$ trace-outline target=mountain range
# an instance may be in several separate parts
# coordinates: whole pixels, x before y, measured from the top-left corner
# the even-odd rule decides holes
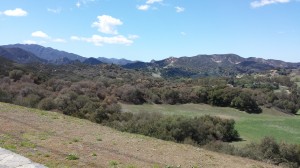
[[[19,49],[18,53],[6,54],[8,53],[1,52],[0,55],[1,55],[16,62],[23,63],[39,62],[43,63],[48,62],[46,63],[59,64],[67,64],[72,63],[72,62],[77,60],[84,63],[93,65],[103,63],[111,64],[124,65],[128,63],[132,63],[135,61],[132,61],[124,59],[106,58],[102,57],[97,58],[98,62],[93,58],[88,58],[75,54],[66,52],[51,48],[52,47],[44,47],[39,45],[33,44],[12,44],[10,45],[6,45],[0,46],[2,49],[13,50],[17,48]],[[28,58],[23,57],[27,55],[31,55],[32,57]],[[34,59],[33,60],[33,56],[35,56],[41,60]]]
[[[242,73],[252,73],[261,72],[274,69],[283,68],[300,68],[300,63],[291,63],[278,60],[266,59],[252,57],[248,58],[244,58],[238,55],[234,54],[199,55],[191,57],[178,57],[180,58],[171,57],[161,60],[148,62],[134,61],[123,59],[106,58],[102,57],[96,58],[87,58],[79,55],[58,50],[49,47],[45,47],[38,45],[14,44],[12,45],[8,45],[0,46],[0,56],[18,63],[26,64],[27,63],[58,64],[56,65],[65,64],[69,64],[75,61],[91,65],[104,64],[102,63],[111,64],[116,64],[128,69],[134,69],[147,71],[162,77],[193,77],[216,76],[227,76],[236,75]]]
[[[290,63],[278,60],[267,60],[265,59],[252,57],[248,58],[244,58],[240,56],[233,54],[217,54],[213,55],[199,55],[192,57],[179,57],[181,58],[170,57],[166,59],[158,61],[152,61],[149,63],[142,62],[138,62],[127,64],[123,66],[124,68],[135,69],[141,69],[155,73],[157,72],[163,76],[174,77],[193,77],[216,76],[229,76],[238,74],[243,73],[251,73],[260,72],[273,69],[284,68],[296,68],[300,67],[300,63]]]

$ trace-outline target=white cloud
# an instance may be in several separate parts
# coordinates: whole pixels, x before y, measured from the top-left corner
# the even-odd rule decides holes
[[[154,3],[160,3],[164,1],[162,0],[147,0],[146,3],[147,4],[142,5],[138,5],[137,8],[139,10],[145,11],[149,10]],[[156,9],[154,8],[156,7],[152,8],[152,9]]]
[[[31,34],[33,37],[46,38],[50,38],[47,34],[41,31],[38,31],[34,32]]]
[[[257,0],[250,3],[251,7],[255,8],[262,7],[268,5],[280,3],[287,3],[291,1],[292,0]]]
[[[64,39],[60,38],[53,38],[51,37],[47,34],[42,31],[36,31],[32,33],[31,36],[34,37],[41,38],[47,40],[49,42],[65,43],[68,42]],[[38,42],[41,43],[43,42]],[[45,41],[44,43],[46,43]]]
[[[179,6],[175,7],[177,13],[180,13],[185,11],[185,8],[181,7],[177,7]]]
[[[101,15],[103,16],[98,16],[98,21],[94,22],[92,25],[92,27],[97,27],[100,32],[107,34],[118,34],[118,32],[115,27],[118,26],[122,25],[123,24],[122,21],[116,18],[111,17],[113,16],[105,15]]]
[[[22,42],[25,44],[39,44],[35,41],[31,40],[26,40]]]
[[[8,16],[20,17],[21,16],[27,16],[28,13],[26,13],[28,12],[20,8],[17,8],[13,10],[8,10],[1,12],[0,13],[5,15]]]
[[[66,43],[66,40],[65,39],[57,38],[52,40],[53,42],[62,43]]]
[[[78,8],[82,5],[81,4],[80,2],[77,2],[76,5]]]
[[[164,0],[147,0],[146,3],[147,4],[152,4],[162,2]]]
[[[138,39],[140,37],[137,35],[128,35],[128,39],[135,40],[133,39]]]
[[[94,36],[87,38],[85,37],[71,36],[72,41],[73,40],[80,41],[84,41],[90,43],[92,43],[97,46],[102,46],[104,44],[115,44],[130,45],[134,42],[133,41],[121,35],[119,35],[111,37],[105,37],[97,35],[92,35]]]
[[[72,40],[76,40],[77,41],[81,40],[80,37],[76,36],[71,36],[70,39]]]
[[[149,9],[151,7],[148,5],[139,5],[141,6],[137,6],[138,11],[139,10],[141,10],[145,11]]]
[[[52,8],[47,8],[47,11],[50,12],[55,13],[56,14],[61,13],[62,9],[63,8],[50,9]]]
[[[181,32],[180,33],[182,36],[186,36],[188,34],[185,32]]]
[[[75,4],[79,9],[82,5],[86,5],[88,3],[96,1],[97,0],[78,0],[76,4]]]

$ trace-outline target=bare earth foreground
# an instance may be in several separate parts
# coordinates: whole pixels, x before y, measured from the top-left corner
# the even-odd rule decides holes
[[[126,168],[141,167],[163,167],[167,166],[194,167],[203,167],[207,168],[211,167],[234,168],[267,168],[276,166],[243,158],[226,155],[208,151],[193,146],[164,141],[144,136],[120,132],[88,121],[75,118],[52,112],[41,111],[3,103],[0,103],[0,147],[6,148],[31,159],[33,161],[51,167],[122,167]]]

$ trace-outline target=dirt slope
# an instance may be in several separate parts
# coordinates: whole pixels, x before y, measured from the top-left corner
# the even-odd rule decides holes
[[[167,166],[190,167],[203,167],[207,168],[211,167],[234,168],[267,168],[275,166],[242,158],[216,153],[188,145],[178,144],[155,139],[143,136],[120,132],[88,121],[66,116],[53,112],[49,112],[26,108],[8,104],[0,103],[0,146],[12,150],[29,158],[34,161],[45,165],[49,167],[118,167],[130,168],[137,167],[163,167]],[[75,157],[66,158],[70,153],[78,156],[79,160],[71,160]]]

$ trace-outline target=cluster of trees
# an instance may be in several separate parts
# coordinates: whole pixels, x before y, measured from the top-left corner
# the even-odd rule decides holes
[[[220,142],[212,142],[204,146],[207,148],[207,149],[228,154],[233,155],[244,157],[252,159],[266,162],[270,163],[284,167],[295,168],[299,168],[300,166],[300,144],[296,145],[276,142],[274,138],[268,137],[263,138],[260,143],[253,143],[249,144],[244,147],[240,148],[235,147],[227,143]]]
[[[223,78],[225,77],[190,79],[175,79],[171,80],[159,78],[155,78],[145,72],[132,70],[126,70],[114,65],[108,65],[90,66],[79,64],[72,65],[33,67],[17,67],[1,74],[0,97],[0,101],[7,102],[29,107],[60,111],[66,114],[94,120],[93,117],[98,116],[91,111],[103,111],[119,110],[118,102],[138,104],[148,103],[161,104],[205,103],[215,106],[232,107],[250,113],[260,113],[263,106],[270,108],[273,107],[284,112],[291,113],[296,113],[300,106],[300,91],[297,85],[287,76],[260,76],[248,75],[241,78]]]
[[[180,116],[165,116],[159,113],[142,113],[134,114],[128,113],[124,113],[119,115],[115,118],[105,123],[119,130],[154,137],[165,140],[173,141],[182,143],[186,143],[198,145],[203,145],[208,143],[212,141],[218,141],[229,142],[239,140],[239,136],[238,132],[234,129],[235,122],[232,120],[222,119],[218,117],[207,116],[191,118],[188,118]]]

